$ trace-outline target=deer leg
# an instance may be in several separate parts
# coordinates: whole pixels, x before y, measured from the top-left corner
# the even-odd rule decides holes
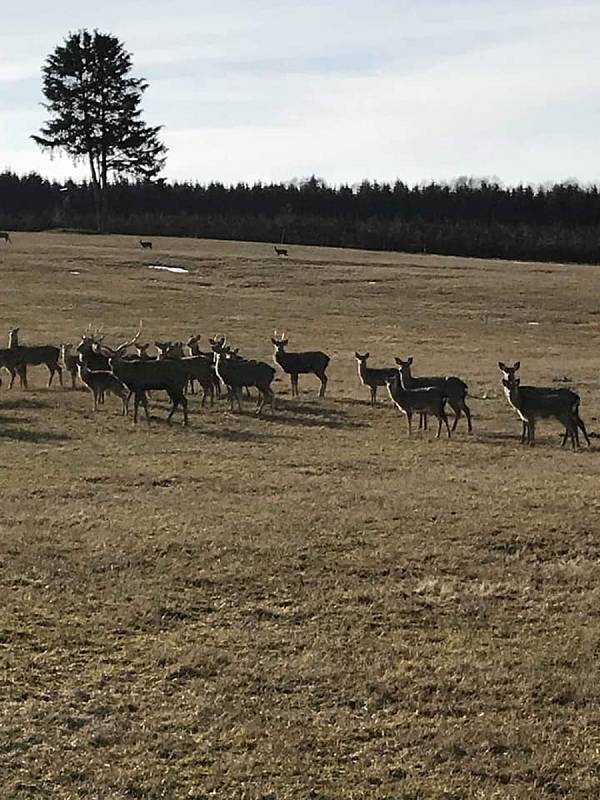
[[[55,369],[58,373],[59,381],[60,386],[63,387],[63,378],[62,369],[60,365],[56,364]]]
[[[93,408],[94,412],[97,412],[98,408],[98,394],[97,390],[93,389]]]
[[[447,435],[450,440],[451,437],[451,433],[448,421],[448,418],[445,409],[442,409],[442,418],[445,424],[447,431]]]
[[[16,371],[12,368],[7,368],[11,376],[11,379],[9,385],[9,389],[12,389],[16,375]],[[22,378],[20,375],[20,381],[22,386]]]
[[[464,412],[467,419],[468,431],[470,434],[472,431],[472,425],[471,412],[464,399],[463,398],[462,405],[462,409]]]
[[[370,390],[370,404],[373,408],[374,407],[376,403],[376,387],[371,385]]]
[[[323,372],[322,374],[318,376],[320,378],[321,382],[321,387],[319,393],[319,397],[323,398],[325,395],[326,388],[328,380],[326,375]]]
[[[532,417],[528,422],[529,436],[529,445],[534,448],[535,444],[535,421]]]
[[[529,441],[529,434],[528,427],[527,423],[523,420],[522,423],[521,444],[524,444],[527,437],[527,441]]]
[[[408,432],[409,438],[412,434],[412,412],[410,411],[406,411],[407,423],[408,428]]]
[[[578,414],[575,418],[576,426],[582,431],[583,435],[588,447],[592,445],[591,444],[584,422]]]
[[[459,419],[463,415],[459,404],[455,402],[449,401],[449,403],[453,411],[455,416],[451,431],[454,432],[458,424]]]
[[[178,399],[179,403],[182,407],[183,417],[183,425],[186,426],[188,425],[188,403],[187,399],[182,392]]]

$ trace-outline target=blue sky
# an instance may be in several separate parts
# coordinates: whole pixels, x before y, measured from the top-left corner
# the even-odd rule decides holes
[[[13,4],[0,29],[0,170],[35,171],[59,179],[86,174],[63,157],[50,160],[29,138],[43,121],[40,69],[47,54],[72,30],[87,26],[120,36],[134,57],[134,71],[151,82],[143,102],[148,123],[165,125],[162,136],[169,149],[166,178],[222,182],[288,180],[317,174],[331,183],[402,179],[410,183],[431,179],[450,180],[460,176],[496,177],[507,184],[575,179],[600,184],[600,2],[450,0],[394,1],[321,0],[317,2],[226,0],[221,3],[181,0],[163,4],[125,0],[94,3],[63,0],[55,5],[36,1]]]

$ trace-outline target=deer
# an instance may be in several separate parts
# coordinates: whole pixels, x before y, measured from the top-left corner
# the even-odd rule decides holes
[[[17,352],[13,349],[5,348],[0,348],[0,368],[3,368],[8,371],[11,377],[9,388],[12,389],[16,375],[19,375],[20,384],[22,388],[26,388],[27,383],[26,366],[25,364],[19,363]]]
[[[202,386],[203,394],[201,405],[204,407],[207,397],[210,397],[210,405],[212,406],[214,402],[214,376],[213,365],[202,355],[188,356],[178,355],[181,351],[181,342],[174,345],[170,342],[155,342],[158,352],[158,361],[170,360],[175,360],[183,366],[188,376],[188,382],[192,388],[195,380]]]
[[[400,382],[404,390],[411,390],[429,387],[436,387],[443,391],[455,416],[452,428],[453,433],[463,412],[467,421],[468,433],[472,432],[471,412],[466,403],[468,388],[467,384],[459,378],[454,376],[440,377],[412,377],[411,367],[413,363],[413,356],[405,360],[394,358],[399,370]],[[426,419],[423,426],[426,427]]]
[[[183,416],[183,425],[188,426],[188,404],[184,392],[188,377],[187,371],[178,359],[168,359],[152,361],[127,361],[116,356],[108,358],[110,371],[125,385],[134,396],[134,411],[133,422],[137,424],[139,404],[143,406],[148,425],[150,421],[146,392],[153,390],[165,390],[173,404],[167,418],[169,424],[177,408],[181,405]]]
[[[6,244],[11,243],[11,240],[10,233],[5,231],[0,231],[0,239],[4,241]]]
[[[406,415],[409,438],[412,434],[412,417],[414,413],[435,416],[438,420],[438,430],[435,438],[440,439],[442,424],[445,424],[448,438],[452,438],[445,407],[448,398],[443,389],[434,386],[422,387],[409,390],[404,389],[400,380],[387,378],[386,385],[390,398],[399,410]]]
[[[225,337],[209,340],[215,354],[215,366],[218,377],[227,388],[230,405],[230,412],[234,412],[234,400],[237,400],[238,410],[242,412],[240,395],[242,388],[254,387],[258,388],[259,396],[256,411],[257,415],[261,415],[264,405],[268,402],[273,412],[275,408],[275,395],[270,387],[275,375],[275,369],[264,362],[243,359],[232,352],[230,347],[226,343]]]
[[[74,390],[76,389],[77,381],[79,374],[79,357],[70,353],[73,347],[72,343],[60,344],[60,357],[63,364],[64,368],[71,376],[72,388]]]
[[[274,246],[274,250],[277,256],[283,256],[287,257],[288,255],[288,249],[284,247],[280,247]]]
[[[153,245],[151,241],[147,240],[139,240],[139,243],[142,249],[152,249]]]
[[[95,413],[98,409],[98,404],[101,397],[104,397],[105,393],[110,393],[120,398],[122,402],[122,413],[125,417],[128,413],[128,406],[130,395],[131,394],[128,388],[112,371],[104,370],[93,371],[88,368],[83,361],[83,357],[81,354],[77,366],[79,378],[82,382],[93,394],[93,408]]]
[[[274,361],[282,370],[290,375],[291,380],[292,396],[299,396],[298,379],[299,374],[315,374],[321,382],[319,397],[324,398],[328,380],[326,374],[326,370],[331,358],[322,351],[312,351],[291,353],[284,351],[289,342],[284,333],[277,339],[277,331],[274,331],[274,336],[270,339],[275,348],[274,355]]]
[[[521,386],[520,379],[516,374],[520,368],[520,360],[511,366],[499,361],[498,366],[503,375],[502,385],[509,404],[516,411],[522,422],[521,444],[535,445],[535,434],[536,418],[555,418],[562,423],[565,429],[561,446],[566,444],[567,438],[571,439],[573,450],[580,445],[578,430],[581,430],[588,447],[591,443],[585,425],[579,413],[581,399],[576,392],[567,388]]]
[[[362,384],[370,388],[370,403],[372,407],[376,405],[377,388],[386,385],[386,380],[394,381],[398,379],[398,370],[395,368],[374,368],[368,367],[367,362],[370,356],[369,351],[363,355],[355,351],[355,357],[357,361],[358,371],[359,377]]]
[[[58,374],[60,385],[63,386],[62,369],[59,363],[60,353],[60,348],[51,345],[37,346],[24,346],[19,344],[18,335],[20,328],[10,329],[9,334],[8,349],[13,351],[15,359],[16,366],[21,366],[25,368],[19,373],[24,390],[28,388],[26,366],[35,366],[44,364],[49,369],[49,374],[48,387],[51,386],[54,373]]]

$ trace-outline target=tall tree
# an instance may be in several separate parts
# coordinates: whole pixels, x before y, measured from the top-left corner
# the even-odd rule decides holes
[[[165,164],[167,148],[159,141],[158,134],[162,126],[148,126],[141,118],[141,98],[148,86],[144,79],[131,77],[132,58],[118,38],[110,34],[82,30],[71,34],[48,57],[43,68],[43,92],[48,102],[44,104],[50,115],[38,134],[31,136],[41,148],[48,151],[62,150],[75,161],[88,161],[94,195],[98,231],[104,231],[106,222],[106,189],[110,176],[131,176],[138,179],[151,180],[157,177]]]

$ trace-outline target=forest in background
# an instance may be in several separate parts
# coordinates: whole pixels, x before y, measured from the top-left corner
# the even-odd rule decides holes
[[[591,263],[599,263],[600,195],[597,186],[583,187],[571,182],[539,187],[524,186],[504,187],[490,180],[460,179],[451,184],[434,182],[412,186],[397,180],[394,184],[365,181],[356,186],[330,186],[317,177],[288,183],[225,186],[219,183],[117,181],[108,187],[108,230],[113,233],[176,236],[304,244],[507,259]],[[36,231],[57,228],[92,232],[95,226],[94,203],[91,185],[87,182],[59,184],[35,174],[20,175],[7,171],[0,174],[0,228],[12,231]]]

